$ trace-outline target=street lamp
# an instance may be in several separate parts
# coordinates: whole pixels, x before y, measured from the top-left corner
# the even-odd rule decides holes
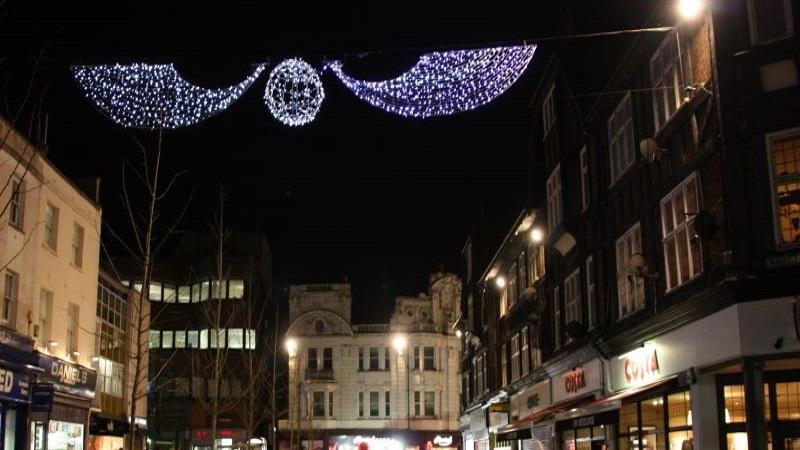
[[[403,334],[396,334],[393,338],[393,345],[398,354],[398,363],[402,360],[402,356],[408,345],[408,338]],[[408,358],[407,357],[405,362],[406,374],[406,397],[407,427],[410,431],[410,370],[408,362]]]
[[[681,19],[687,20],[691,20],[695,18],[699,15],[703,8],[703,0],[679,0],[677,5],[677,9]]]
[[[506,286],[506,281],[505,277],[501,276],[499,276],[495,278],[495,283],[497,287],[502,289],[503,288]]]
[[[296,357],[298,349],[298,343],[296,339],[291,337],[286,340],[285,344],[287,352],[290,358],[292,358]]]
[[[290,381],[292,377],[290,372],[294,371],[294,380],[297,386],[297,390],[295,402],[296,411],[297,411],[296,415],[290,413],[290,417],[296,417],[296,423],[290,426],[290,443],[293,443],[294,439],[294,430],[296,425],[298,429],[298,440],[299,438],[300,410],[300,404],[301,384],[299,380],[299,366],[297,361],[298,345],[298,340],[292,337],[288,337],[285,342],[285,346],[289,357]],[[291,390],[290,392],[290,407],[291,405]]]
[[[530,233],[531,241],[536,244],[543,242],[544,234],[541,228],[533,228]]]

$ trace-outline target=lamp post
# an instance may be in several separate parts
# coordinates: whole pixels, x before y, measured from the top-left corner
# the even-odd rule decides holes
[[[408,346],[408,338],[403,334],[396,334],[393,339],[393,345],[398,354],[398,364],[402,359],[404,352]],[[410,371],[407,357],[405,362],[406,376],[405,375],[406,382],[406,403],[407,427],[410,431]]]
[[[295,419],[294,421],[299,433],[300,413],[300,393],[299,372],[297,357],[298,347],[298,341],[294,338],[290,337],[285,340],[285,345],[289,359],[290,380],[289,385],[291,386],[292,377],[296,383],[298,388],[295,400],[296,415],[290,412],[290,423],[292,422],[291,418],[293,415]],[[290,425],[290,449],[294,444],[294,425]],[[290,376],[294,371],[294,377]],[[290,405],[292,403],[290,397]],[[299,442],[299,435],[298,437],[298,444]]]

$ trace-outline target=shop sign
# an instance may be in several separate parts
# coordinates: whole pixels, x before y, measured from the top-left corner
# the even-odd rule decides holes
[[[646,346],[623,355],[624,372],[627,385],[638,384],[654,379],[660,375],[660,371],[658,359],[655,347],[651,346]]]
[[[453,441],[453,437],[450,435],[436,435],[433,440],[433,444],[436,446],[443,447],[449,447],[452,445]]]
[[[552,383],[553,399],[553,403],[559,402],[602,390],[602,365],[599,359],[594,359],[589,362],[554,377]]]
[[[26,402],[29,401],[29,374],[18,372],[8,369],[0,367],[0,397],[3,398]]]
[[[39,356],[39,367],[44,369],[44,373],[39,375],[40,381],[50,382],[54,384],[58,390],[93,398],[96,382],[96,372],[93,370],[80,365],[59,359],[52,356],[40,353]]]
[[[515,395],[511,399],[511,412],[512,420],[521,419],[550,405],[550,381],[549,379],[529,387]]]
[[[14,348],[16,350],[20,350],[26,352],[32,352],[34,348],[33,344],[33,340],[25,336],[5,328],[0,327],[0,344]]]
[[[32,390],[31,399],[31,412],[43,412],[48,413],[52,410],[54,393],[52,387],[49,385],[35,385]]]
[[[556,428],[559,431],[570,429],[593,427],[601,425],[618,424],[619,416],[618,410],[611,410],[592,415],[579,417],[568,420],[558,421]]]
[[[777,268],[788,267],[798,265],[800,265],[800,252],[794,252],[796,253],[791,253],[771,256],[767,257],[765,261],[766,268],[770,269]]]

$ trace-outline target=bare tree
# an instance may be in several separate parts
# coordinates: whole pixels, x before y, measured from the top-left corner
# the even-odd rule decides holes
[[[140,158],[138,165],[123,159],[120,197],[128,222],[130,239],[106,223],[104,228],[133,261],[141,287],[133,290],[129,304],[131,324],[130,328],[129,353],[131,386],[128,395],[130,429],[128,449],[134,450],[136,440],[136,415],[142,400],[148,396],[148,383],[156,383],[172,356],[161,362],[160,368],[149,367],[149,326],[153,319],[149,305],[150,291],[154,262],[161,249],[175,233],[187,210],[192,195],[183,203],[184,207],[168,222],[160,208],[173,189],[176,181],[187,172],[179,172],[169,176],[162,175],[163,131],[158,131],[154,148],[150,151],[140,141],[136,140]],[[109,254],[107,246],[103,245],[103,250],[116,276],[124,280]]]

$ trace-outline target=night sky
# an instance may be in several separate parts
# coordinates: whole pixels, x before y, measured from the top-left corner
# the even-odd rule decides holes
[[[459,271],[459,251],[483,212],[484,225],[503,231],[524,206],[528,173],[529,102],[545,52],[537,53],[529,70],[510,91],[488,106],[454,117],[420,120],[401,118],[372,107],[354,97],[329,72],[322,77],[327,96],[315,122],[299,129],[287,128],[272,118],[261,99],[269,68],[240,100],[226,111],[198,125],[165,133],[166,171],[190,171],[169,200],[169,208],[180,208],[195,189],[183,229],[206,229],[220,184],[228,194],[227,217],[233,229],[265,232],[272,247],[276,287],[280,293],[290,283],[340,281],[346,274],[354,285],[355,318],[374,319],[375,304],[387,310],[395,294],[415,294],[426,289],[427,275],[442,265],[450,271]],[[318,66],[323,59],[345,56],[346,70],[364,78],[383,79],[407,69],[426,48],[456,48],[520,42],[524,38],[640,26],[657,0],[602,1],[450,2],[314,2],[236,1],[209,3],[178,1],[58,1],[8,0],[0,9],[2,41],[8,44],[9,56],[0,68],[12,91],[30,72],[30,57],[44,50],[45,59],[37,72],[37,86],[44,94],[41,107],[49,115],[48,156],[70,177],[101,176],[104,219],[117,228],[124,225],[119,198],[121,159],[136,156],[134,137],[151,144],[155,134],[122,129],[96,111],[81,94],[68,71],[75,63],[175,62],[186,79],[211,88],[240,82],[253,64],[269,59],[272,66],[286,57],[299,56]],[[599,42],[552,43],[579,56],[570,62],[582,69],[574,74],[576,86],[592,86],[612,59],[601,55],[604,49],[619,49],[625,42],[616,37]]]

